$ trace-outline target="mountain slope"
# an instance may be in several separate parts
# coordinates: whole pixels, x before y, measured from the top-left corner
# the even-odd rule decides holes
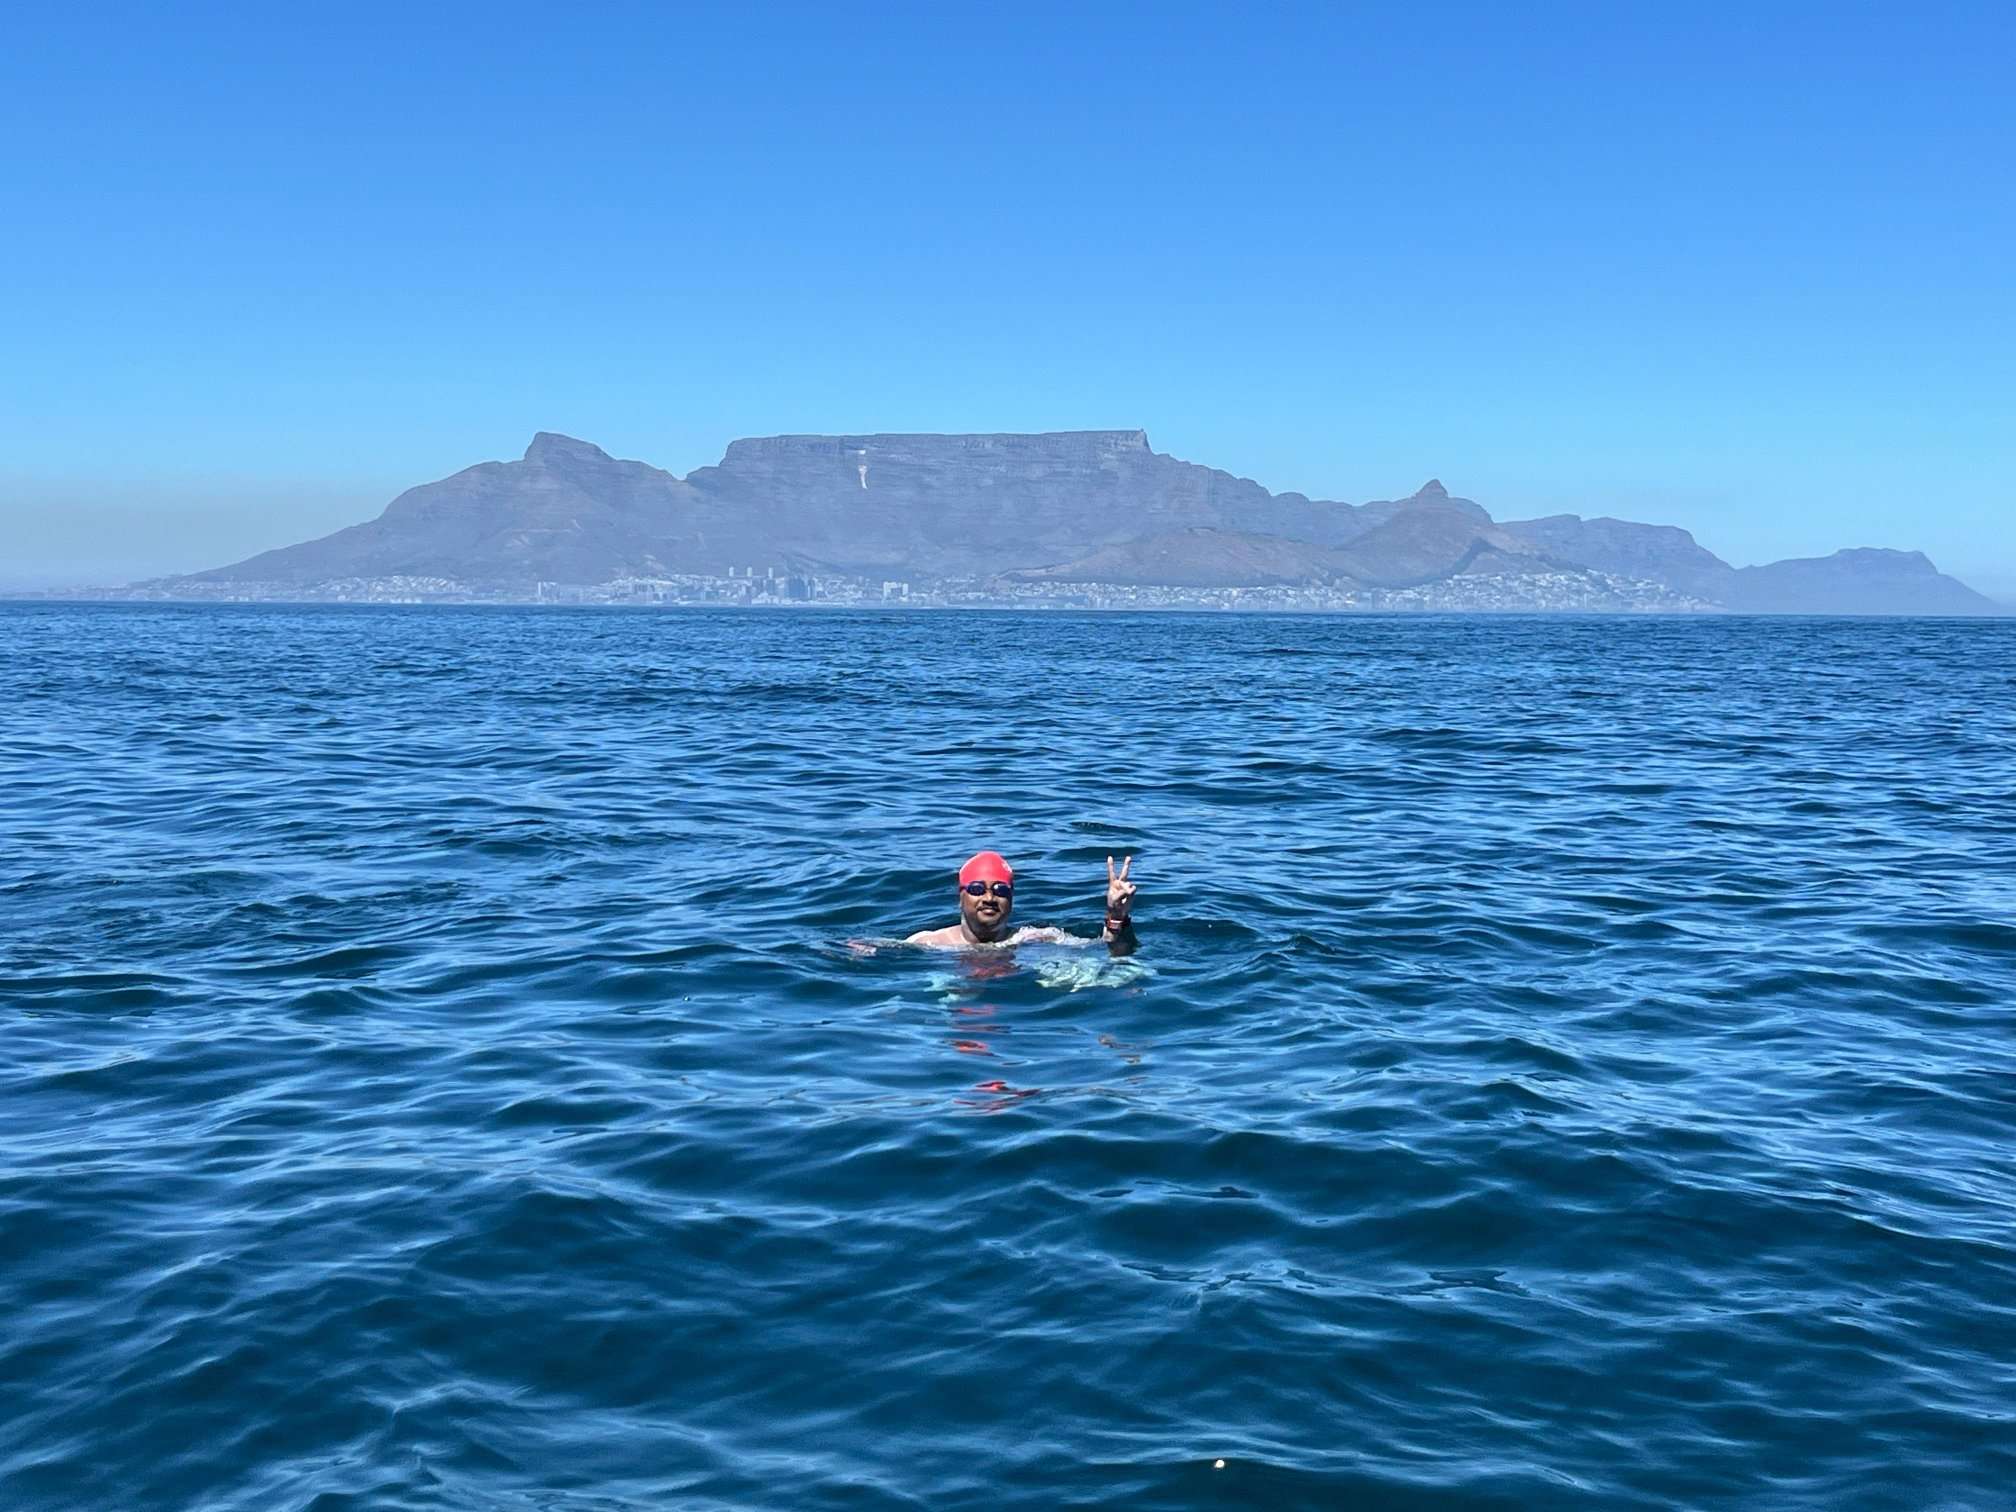
[[[1534,547],[1443,498],[1439,500],[1416,495],[1417,501],[1397,510],[1380,525],[1351,541],[1337,552],[1339,568],[1367,586],[1395,588],[1425,584],[1460,573],[1544,571],[1556,566]]]
[[[240,581],[295,585],[338,579],[406,575],[513,584],[540,581],[599,582],[624,573],[653,570],[694,551],[696,509],[691,488],[671,475],[641,463],[616,461],[592,445],[542,431],[518,463],[484,463],[400,494],[375,521],[191,577],[190,581]]]
[[[1372,588],[1404,588],[1440,581],[1458,574],[1512,574],[1575,571],[1496,527],[1473,504],[1452,500],[1438,489],[1392,505],[1379,524],[1334,548],[1272,535],[1200,528],[1160,533],[1102,548],[1059,566],[1010,574],[1018,581],[1096,582],[1177,587],[1258,586],[1295,583],[1346,582]]]
[[[1642,524],[1608,517],[1585,519],[1569,513],[1537,519],[1503,523],[1502,530],[1558,559],[1625,578],[1651,580],[1720,603],[1736,569],[1697,544],[1690,533],[1677,527]]]
[[[1337,550],[1278,536],[1192,527],[1105,546],[1065,564],[1004,574],[1012,581],[1204,588],[1268,586],[1333,580],[1340,576]]]

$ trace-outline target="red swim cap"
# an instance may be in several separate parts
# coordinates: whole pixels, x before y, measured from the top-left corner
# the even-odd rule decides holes
[[[999,853],[985,849],[971,857],[962,867],[958,875],[958,882],[961,887],[974,880],[1003,882],[1013,884],[1013,870]]]

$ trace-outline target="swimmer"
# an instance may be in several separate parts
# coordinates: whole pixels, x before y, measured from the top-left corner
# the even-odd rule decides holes
[[[1116,955],[1130,953],[1136,946],[1131,916],[1136,884],[1129,879],[1131,854],[1117,867],[1109,854],[1104,930],[1096,942],[1053,927],[1011,929],[1014,884],[1012,867],[995,851],[982,851],[967,861],[958,874],[959,924],[942,929],[921,931],[908,937],[905,944],[948,949],[1042,943],[1082,946],[1106,942]]]

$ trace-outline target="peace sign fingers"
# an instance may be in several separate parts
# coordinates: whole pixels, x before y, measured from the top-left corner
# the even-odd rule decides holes
[[[1109,916],[1126,917],[1130,909],[1136,886],[1129,878],[1132,858],[1129,854],[1116,869],[1111,855],[1107,859],[1108,876],[1107,897],[1107,909]]]

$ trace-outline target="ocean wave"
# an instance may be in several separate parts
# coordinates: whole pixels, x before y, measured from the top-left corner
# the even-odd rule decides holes
[[[2000,1506],[2012,1473],[2006,1361],[2016,1357],[2016,893],[2009,882],[2012,626],[1850,622],[1031,616],[1000,657],[892,616],[124,609],[0,606],[7,625],[0,956],[0,1480],[8,1507],[850,1508],[960,1506],[1560,1508]],[[925,952],[901,940],[956,918],[955,867],[983,845],[1015,860],[1017,921],[1097,935],[1108,853],[1135,855],[1140,945]]]

